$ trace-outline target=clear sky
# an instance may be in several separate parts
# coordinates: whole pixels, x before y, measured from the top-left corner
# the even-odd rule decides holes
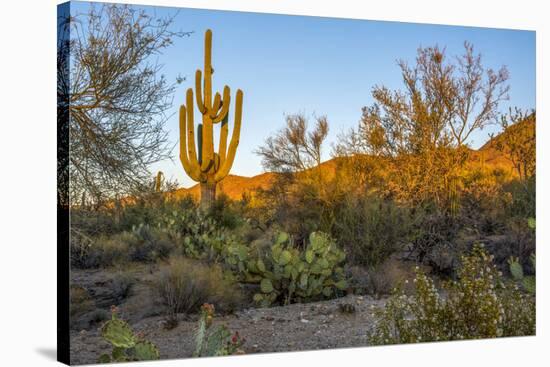
[[[222,91],[225,84],[231,86],[233,107],[234,95],[238,87],[244,91],[243,116],[240,142],[231,174],[250,176],[262,173],[261,160],[253,151],[269,136],[285,125],[285,115],[301,112],[307,115],[326,115],[331,125],[325,159],[329,158],[330,144],[340,132],[356,126],[361,116],[361,107],[372,104],[371,90],[374,85],[384,85],[393,89],[402,87],[401,75],[395,60],[403,59],[413,63],[418,46],[445,46],[448,56],[460,55],[465,40],[473,43],[476,52],[481,52],[484,66],[496,69],[505,64],[510,72],[510,100],[500,106],[503,112],[513,105],[525,109],[535,108],[535,32],[527,31],[344,19],[160,7],[143,7],[158,16],[170,15],[178,11],[174,25],[175,29],[194,32],[191,36],[179,39],[157,59],[164,65],[162,71],[169,80],[174,81],[179,74],[188,79],[177,87],[170,119],[167,125],[171,142],[175,145],[173,161],[159,162],[152,170],[162,170],[168,178],[176,179],[187,188],[195,183],[185,175],[177,156],[179,139],[177,110],[184,101],[186,88],[194,87],[194,73],[197,68],[203,69],[204,31],[209,28],[213,30],[213,91]],[[489,133],[497,131],[494,126],[476,133],[469,143],[474,148],[481,146],[488,138]],[[85,11],[87,3],[75,3],[70,11]],[[233,115],[231,110],[229,123],[231,129]]]

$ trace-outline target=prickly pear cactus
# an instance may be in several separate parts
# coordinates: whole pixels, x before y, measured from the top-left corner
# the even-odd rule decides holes
[[[219,356],[237,354],[243,354],[244,352],[240,349],[245,340],[239,336],[238,332],[232,335],[225,325],[221,325],[217,327],[212,327],[214,315],[214,306],[206,303],[201,306],[201,313],[195,337],[196,341],[196,348],[194,354],[195,357],[210,356]]]
[[[136,343],[135,348],[135,355],[136,359],[140,361],[151,360],[156,360],[160,358],[159,352],[156,346],[149,341],[143,340]]]
[[[135,337],[131,328],[125,321],[117,319],[113,319],[105,323],[101,331],[101,334],[104,339],[110,343],[115,347],[128,348],[135,346]]]
[[[135,334],[127,322],[118,319],[116,307],[112,307],[112,319],[106,322],[101,329],[101,336],[114,347],[111,354],[104,354],[100,356],[99,363],[123,362],[130,361],[135,361],[156,360],[160,358],[159,352],[156,346],[152,343]]]
[[[327,298],[333,296],[347,288],[347,284],[341,265],[345,258],[344,252],[340,250],[329,236],[320,232],[311,232],[308,245],[303,252],[291,246],[288,234],[281,232],[277,236],[265,260],[258,260],[253,266],[248,268],[248,272],[259,276],[260,291],[254,295],[254,301],[264,306],[268,306],[278,300],[285,304],[296,301]]]
[[[535,276],[528,276],[524,275],[523,267],[520,263],[518,258],[512,256],[508,261],[510,273],[515,281],[519,282],[526,291],[531,294],[536,294],[536,280]],[[533,269],[537,268],[536,267],[536,259],[535,254],[531,254],[530,259]]]

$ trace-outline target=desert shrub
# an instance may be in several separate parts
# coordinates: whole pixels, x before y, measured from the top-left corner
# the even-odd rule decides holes
[[[529,221],[534,219],[514,217],[506,220],[506,228],[502,231],[500,236],[496,236],[495,240],[489,241],[486,245],[490,253],[495,256],[495,262],[501,271],[508,270],[508,265],[507,261],[512,257],[518,258],[519,263],[524,267],[527,273],[534,272],[530,258],[531,254],[536,253],[536,234],[534,229],[529,227]]]
[[[71,262],[73,267],[86,269],[90,268],[109,267],[124,264],[130,262],[153,262],[159,259],[167,259],[175,247],[175,246],[168,235],[162,229],[152,228],[147,225],[141,225],[131,231],[126,231],[110,235],[104,235],[94,238],[81,235],[75,235],[71,236]]]
[[[536,216],[536,176],[535,176],[523,181],[515,180],[505,185],[504,190],[511,195],[511,200],[508,207],[508,215],[525,218],[534,217]]]
[[[339,246],[345,249],[351,263],[360,265],[375,266],[385,261],[388,257],[401,248],[411,236],[412,223],[409,210],[398,206],[389,200],[385,200],[372,196],[349,196],[341,206],[337,213],[338,220],[334,224],[333,234]]]
[[[199,259],[203,259],[215,262],[219,257],[224,248],[230,244],[239,241],[238,234],[235,230],[231,231],[217,223],[214,219],[198,210],[173,210],[175,211],[165,213],[157,219],[158,227],[163,229],[172,242],[178,245],[179,253],[184,256]]]
[[[473,168],[462,173],[461,181],[460,204],[460,215],[453,218],[463,225],[470,228],[481,234],[488,235],[492,235],[500,233],[505,229],[507,216],[506,207],[510,204],[511,194],[507,193],[503,188],[506,182],[510,181],[511,177],[509,172],[500,168],[488,168],[483,165],[480,167]]]
[[[217,196],[215,201],[214,201],[206,214],[208,218],[210,218],[221,227],[230,229],[232,230],[237,228],[243,221],[237,203],[234,203],[228,196],[223,193]]]
[[[129,297],[132,289],[135,284],[136,280],[133,276],[127,273],[119,272],[114,276],[109,285],[109,287],[113,295],[113,298],[116,304],[121,303],[125,299]]]
[[[71,285],[69,293],[70,299],[70,313],[71,319],[79,317],[88,312],[94,310],[94,303],[86,289],[84,287],[76,285]]]
[[[412,271],[411,267],[405,262],[391,258],[376,266],[370,267],[362,267],[354,266],[349,269],[350,277],[350,282],[357,293],[377,296],[390,295],[395,289],[405,285]]]
[[[209,266],[195,260],[183,258],[173,258],[168,265],[161,269],[153,283],[153,290],[160,299],[166,309],[168,321],[177,320],[177,313],[183,313],[187,314],[197,312],[203,303],[211,303],[216,305],[219,310],[230,311],[234,309],[242,302],[242,295],[238,286],[229,274],[225,273],[220,266],[216,265]]]
[[[242,280],[248,283],[255,283],[260,285],[259,292],[254,295],[254,301],[264,306],[268,306],[273,303],[286,304],[297,302],[311,301],[336,296],[348,287],[342,265],[346,255],[328,235],[321,232],[314,232],[310,234],[308,243],[305,249],[301,250],[295,247],[287,233],[281,232],[277,237],[274,244],[264,252],[256,255],[247,246],[241,245],[228,247],[226,257],[227,264],[240,274]]]
[[[120,229],[128,231],[140,225],[148,225],[154,227],[158,227],[162,222],[165,215],[174,211],[179,212],[195,211],[197,208],[197,204],[190,196],[186,196],[180,199],[154,193],[149,196],[138,198],[135,203],[130,204],[123,207],[120,214]]]
[[[93,238],[80,231],[76,230],[75,228],[71,228],[70,235],[70,259],[72,268],[82,268],[80,269],[94,268],[99,266],[99,260],[92,246],[94,242]]]
[[[95,238],[91,238],[81,234],[72,234],[70,242],[71,244],[71,266],[75,268],[87,269],[103,267],[107,267],[126,262],[128,258],[128,246],[127,242],[128,238],[128,233],[122,233],[111,237],[103,236]]]
[[[93,326],[98,325],[111,318],[111,314],[106,310],[104,309],[98,308],[93,310],[89,313],[88,318],[89,324]]]
[[[131,261],[142,262],[153,262],[159,259],[164,259],[168,258],[172,250],[175,246],[169,239],[168,235],[160,229],[152,227],[148,225],[140,225],[132,231],[132,236],[128,236],[129,257]]]
[[[121,230],[120,229],[113,215],[110,211],[105,209],[95,210],[80,209],[75,208],[70,210],[71,227],[76,229],[80,232],[89,236],[97,236],[103,234],[113,234]]]
[[[325,179],[304,174],[294,174],[288,173],[279,173],[275,176],[273,184],[267,189],[258,189],[254,196],[254,207],[247,210],[246,215],[247,219],[261,228],[274,227],[287,233],[291,236],[298,247],[305,247],[310,233],[316,231],[322,231],[328,234],[335,220],[335,208],[338,201],[337,195],[332,189],[336,185]]]
[[[395,294],[387,303],[384,309],[378,312],[378,321],[370,335],[370,343],[377,344],[409,343],[498,337],[503,336],[532,335],[535,331],[535,303],[534,298],[519,291],[517,287],[505,285],[500,273],[492,262],[492,257],[480,246],[475,246],[471,253],[462,257],[462,265],[458,272],[458,280],[449,282],[444,285],[445,297],[440,295],[432,280],[419,270],[417,270],[415,281],[415,295],[409,296],[402,292]]]
[[[456,241],[462,225],[460,220],[440,211],[436,208],[418,208],[415,214],[415,222],[413,226],[413,233],[412,240],[409,247],[410,253],[409,255],[412,260],[430,266],[434,272],[446,275],[453,275],[459,263],[461,254],[466,250]]]

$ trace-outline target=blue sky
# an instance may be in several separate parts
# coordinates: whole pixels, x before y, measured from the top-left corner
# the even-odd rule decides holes
[[[240,143],[231,173],[250,177],[262,172],[261,159],[252,152],[269,136],[285,125],[285,114],[326,115],[331,126],[324,159],[329,159],[330,145],[339,133],[357,125],[361,115],[361,107],[372,104],[371,90],[374,85],[384,85],[393,89],[402,88],[402,81],[396,59],[404,59],[413,64],[417,47],[438,45],[446,48],[448,56],[460,55],[464,41],[472,42],[477,52],[481,52],[484,66],[496,69],[505,64],[510,72],[510,100],[500,107],[503,112],[513,105],[527,110],[535,107],[535,32],[527,31],[389,22],[205,10],[148,6],[143,8],[159,16],[171,15],[179,10],[174,23],[175,29],[194,32],[191,36],[176,40],[175,44],[157,58],[164,65],[163,72],[168,79],[174,81],[179,74],[188,78],[178,86],[174,99],[173,114],[167,125],[171,142],[176,145],[173,161],[161,162],[152,167],[153,171],[162,170],[167,177],[178,180],[181,185],[187,187],[195,183],[185,175],[177,156],[177,144],[179,139],[177,110],[184,101],[186,88],[194,87],[194,73],[197,68],[203,69],[204,31],[209,27],[213,32],[213,44],[214,90],[222,91],[224,84],[231,86],[233,99],[237,88],[244,90],[243,117]],[[474,148],[481,146],[488,138],[489,133],[497,131],[495,126],[476,132],[469,143]],[[87,3],[75,3],[70,11],[85,11]]]

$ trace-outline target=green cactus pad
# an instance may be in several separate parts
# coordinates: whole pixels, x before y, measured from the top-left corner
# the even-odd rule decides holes
[[[133,333],[129,325],[125,321],[114,319],[106,322],[101,331],[103,338],[112,344],[113,346],[118,347],[129,348],[134,347],[136,341]]]
[[[262,280],[260,285],[262,293],[271,293],[273,290],[273,286],[271,280],[265,278],[263,279]]]
[[[114,347],[112,353],[112,359],[115,361],[120,362],[127,361],[128,359],[125,351],[126,349],[122,347]]]
[[[283,251],[282,251],[280,256],[279,259],[279,265],[281,265],[283,266],[289,263],[292,258],[292,254],[289,251],[285,250]]]
[[[308,264],[311,264],[314,258],[314,255],[313,251],[309,250],[307,250],[305,254],[305,258]]]
[[[289,235],[285,232],[280,232],[278,235],[276,240],[276,244],[282,244],[289,240]]]
[[[99,357],[98,362],[99,363],[103,364],[107,363],[110,363],[111,361],[111,356],[110,356],[107,354],[103,354]]]
[[[135,355],[137,359],[141,361],[150,360],[156,360],[160,358],[159,351],[155,345],[148,341],[139,341],[135,346]]]
[[[510,268],[510,272],[515,280],[522,280],[524,277],[523,269],[521,265],[518,261],[510,261],[509,268]]]
[[[526,276],[528,277],[524,277],[522,282],[523,286],[528,293],[535,294],[536,292],[536,278],[533,276]]]

